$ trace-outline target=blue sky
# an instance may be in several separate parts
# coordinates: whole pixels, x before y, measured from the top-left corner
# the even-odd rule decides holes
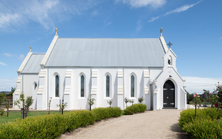
[[[16,71],[29,51],[29,46],[32,46],[34,53],[45,53],[47,50],[51,41],[55,34],[55,27],[58,27],[59,33],[59,37],[80,38],[158,38],[160,35],[160,27],[163,27],[163,36],[168,44],[169,40],[172,44],[172,48],[177,56],[177,67],[178,71],[183,78],[187,80],[185,86],[191,93],[196,92],[201,93],[204,88],[212,91],[218,81],[222,82],[222,53],[222,7],[222,0],[216,0],[212,1],[206,0],[118,0],[69,0],[47,0],[43,1],[37,0],[28,1],[20,0],[15,1],[9,0],[1,0],[0,3],[0,90],[10,90],[10,86],[15,86],[17,75]]]

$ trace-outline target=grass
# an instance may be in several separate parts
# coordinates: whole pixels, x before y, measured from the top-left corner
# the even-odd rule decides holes
[[[13,112],[9,112],[9,116],[7,118],[7,113],[6,111],[2,117],[0,117],[0,124],[5,123],[3,122],[8,122],[13,121],[17,119],[21,119],[21,111],[11,111]],[[48,111],[29,111],[27,117],[33,116],[44,115],[48,114]],[[50,114],[62,113],[60,111],[50,111]],[[68,112],[69,111],[64,111],[64,113]]]

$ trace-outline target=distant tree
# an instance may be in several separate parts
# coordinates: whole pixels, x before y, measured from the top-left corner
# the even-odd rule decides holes
[[[16,88],[15,87],[11,87],[11,91],[9,95],[7,96],[13,96],[14,91],[15,93]]]
[[[187,93],[187,104],[191,104],[189,103],[194,99],[193,94],[190,94],[185,88],[185,90]]]

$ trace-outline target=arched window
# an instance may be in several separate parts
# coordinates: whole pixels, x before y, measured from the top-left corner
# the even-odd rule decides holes
[[[106,97],[110,97],[110,78],[108,74],[106,77]]]
[[[55,77],[55,97],[59,97],[59,76],[57,74]]]
[[[131,97],[135,97],[135,79],[134,75],[131,75]]]
[[[38,83],[34,82],[34,90],[38,89],[37,88],[37,84]]]
[[[168,59],[168,64],[171,65],[172,65],[172,57],[170,55]]]
[[[81,75],[81,92],[80,96],[83,97],[84,97],[84,75]]]

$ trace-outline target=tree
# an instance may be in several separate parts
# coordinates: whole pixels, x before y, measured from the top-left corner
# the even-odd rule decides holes
[[[29,112],[29,108],[33,103],[34,98],[33,100],[31,96],[30,96],[28,97],[27,98],[25,102],[26,106],[27,104],[28,110]]]
[[[15,91],[16,90],[15,87],[11,87],[11,91],[9,95],[7,96],[13,96],[13,94]]]
[[[93,99],[91,94],[89,100],[88,98],[88,103],[90,107],[90,112],[91,110],[91,106],[94,105],[95,98],[94,97]]]
[[[193,96],[194,98],[192,102],[195,106],[195,119],[196,117],[196,106],[201,102],[199,94],[198,96],[197,93]]]

